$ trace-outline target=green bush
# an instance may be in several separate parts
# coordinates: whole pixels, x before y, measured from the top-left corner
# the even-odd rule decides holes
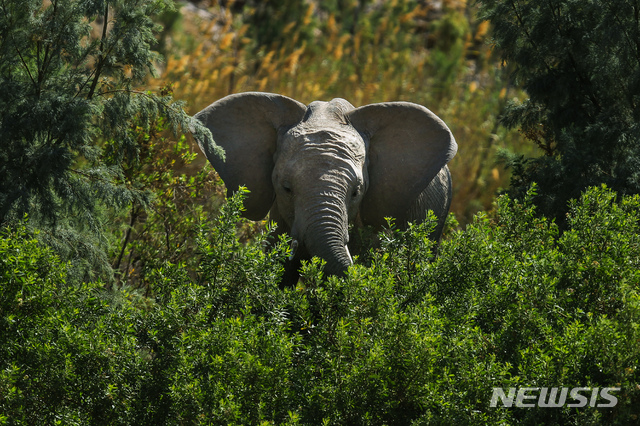
[[[0,240],[0,401],[0,424],[125,424],[132,418],[126,416],[144,395],[141,388],[149,375],[144,354],[140,349],[134,330],[140,310],[125,293],[111,295],[112,303],[107,303],[99,283],[73,287],[65,282],[68,265],[61,263],[58,257],[25,230],[25,226],[13,231],[3,230]],[[116,296],[123,298],[119,303]]]
[[[535,215],[532,188],[524,200],[497,199],[494,213],[477,215],[474,223],[441,243],[436,260],[428,236],[432,220],[403,231],[391,229],[380,236],[381,245],[366,256],[369,267],[356,262],[345,278],[323,278],[321,261],[315,259],[303,266],[301,283],[294,289],[279,290],[277,285],[288,250],[285,240],[265,251],[266,234],[256,242],[240,243],[236,226],[242,193],[224,206],[219,219],[199,235],[200,267],[194,279],[184,265],[167,263],[149,272],[153,299],[122,291],[105,292],[93,284],[71,289],[65,282],[65,266],[24,231],[4,232],[0,241],[1,312],[0,357],[0,424],[453,424],[634,424],[640,414],[639,362],[640,358],[640,197],[626,197],[615,203],[615,194],[606,188],[592,188],[570,206],[569,229],[561,234],[554,223]],[[549,408],[489,407],[493,387],[617,387],[615,408]]]

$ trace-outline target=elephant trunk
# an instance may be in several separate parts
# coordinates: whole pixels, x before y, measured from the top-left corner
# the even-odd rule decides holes
[[[308,251],[311,256],[318,256],[326,261],[325,273],[329,275],[342,275],[353,262],[347,246],[348,238],[348,227],[346,214],[340,211],[336,211],[335,204],[318,209],[316,214],[309,219],[309,225],[306,230],[304,237],[304,243]]]

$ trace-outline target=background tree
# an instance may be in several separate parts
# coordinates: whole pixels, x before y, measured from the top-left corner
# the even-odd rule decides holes
[[[133,118],[139,128],[148,129],[158,116],[166,117],[168,127],[175,131],[193,126],[195,131],[203,131],[170,96],[134,90],[153,69],[158,57],[151,49],[159,28],[151,18],[174,6],[172,0],[139,0],[126,2],[111,0],[84,1],[76,0],[7,0],[0,3],[0,174],[0,226],[29,214],[31,224],[46,231],[41,234],[72,258],[92,259],[109,271],[102,234],[104,206],[124,207],[134,200],[144,206],[149,197],[129,183],[122,171],[124,165],[138,162],[139,144],[134,132],[130,131]]]
[[[502,120],[507,127],[519,127],[524,136],[542,149],[544,155],[534,159],[515,158],[511,192],[519,197],[534,181],[539,183],[538,203],[543,213],[563,221],[569,199],[577,197],[588,186],[605,183],[620,194],[640,193],[640,2],[632,0],[553,0],[542,2],[531,0],[514,0],[504,1],[488,0],[481,2],[481,14],[493,24],[494,41],[516,82],[524,87],[529,97],[524,102],[510,104]]]

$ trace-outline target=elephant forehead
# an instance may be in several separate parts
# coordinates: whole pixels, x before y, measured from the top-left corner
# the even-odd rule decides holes
[[[301,177],[315,179],[319,181],[342,181],[346,178],[348,180],[355,180],[362,181],[363,177],[363,168],[361,164],[357,164],[348,159],[335,159],[335,157],[326,154],[291,163],[292,170]]]
[[[289,131],[287,140],[291,150],[298,152],[310,154],[332,154],[340,158],[351,159],[358,162],[363,161],[366,155],[366,146],[360,134],[354,129],[348,126],[343,126],[319,129],[305,125],[301,125]]]

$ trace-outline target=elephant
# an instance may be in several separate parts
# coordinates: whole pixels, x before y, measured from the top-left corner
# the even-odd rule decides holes
[[[244,185],[250,192],[244,202],[243,216],[252,220],[261,220],[268,214],[277,225],[276,234],[287,233],[291,238],[291,254],[282,285],[296,285],[300,261],[316,256],[326,260],[324,271],[326,275],[342,275],[351,264],[349,225],[356,229],[368,225],[379,231],[386,225],[385,217],[394,217],[399,227],[405,227],[409,221],[424,221],[427,210],[432,209],[439,221],[430,238],[439,241],[450,206],[452,194],[451,175],[447,164],[457,153],[457,144],[450,130],[440,118],[423,106],[407,102],[390,102],[370,104],[356,108],[346,100],[337,98],[328,102],[314,101],[307,106],[286,96],[270,93],[246,92],[227,96],[213,103],[194,116],[210,130],[213,141],[206,137],[197,138],[200,148],[226,185],[228,197]],[[225,150],[225,159],[219,158],[211,141]]]

